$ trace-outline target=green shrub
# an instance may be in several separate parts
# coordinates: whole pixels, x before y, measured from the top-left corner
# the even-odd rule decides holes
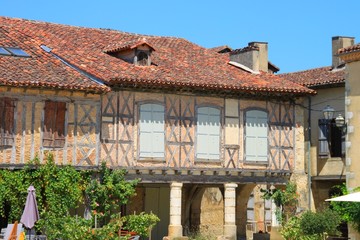
[[[322,237],[325,233],[326,234],[334,236],[339,235],[339,233],[337,229],[341,222],[341,217],[335,212],[329,209],[327,209],[320,212],[316,213],[309,211],[305,212],[301,217],[300,226],[304,234],[309,235],[318,235]]]
[[[71,240],[104,240],[102,239],[111,240],[124,240],[128,237],[119,237],[118,232],[122,225],[122,221],[121,218],[113,216],[108,224],[105,225],[101,228],[93,228],[93,220],[87,220],[83,218],[71,216],[61,217],[56,218],[52,217],[46,219],[48,228],[47,233],[47,239],[52,240],[62,239]]]
[[[141,212],[140,214],[136,215],[137,214],[130,215],[123,217],[124,224],[123,229],[130,231],[135,232],[139,235],[144,237],[148,237],[151,229],[161,220],[154,214],[152,213],[146,214],[148,213]]]
[[[335,212],[329,209],[325,209],[325,210],[314,213],[315,212],[308,211],[304,213],[300,216],[295,216],[289,219],[283,226],[281,230],[281,235],[287,240],[321,240],[325,238],[325,236],[330,235],[335,236],[339,234],[337,229],[341,222],[340,216]]]

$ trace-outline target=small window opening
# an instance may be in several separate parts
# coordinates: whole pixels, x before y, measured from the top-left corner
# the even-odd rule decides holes
[[[148,58],[149,58],[147,53],[143,52],[139,52],[137,56],[137,65],[142,66],[147,66],[148,64]]]

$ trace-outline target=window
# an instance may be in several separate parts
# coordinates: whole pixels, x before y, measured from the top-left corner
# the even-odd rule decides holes
[[[319,148],[318,153],[320,158],[339,157],[341,157],[345,155],[345,149],[344,145],[345,141],[345,136],[343,133],[341,128],[337,127],[335,123],[335,119],[319,119]]]
[[[165,136],[164,129],[165,126],[164,121],[164,106],[157,104],[142,104],[140,106],[139,129],[139,158],[165,158],[164,144],[164,140]]]
[[[147,66],[148,64],[148,58],[149,58],[148,54],[142,51],[140,51],[137,55],[136,65],[143,66]]]
[[[220,117],[220,110],[216,108],[212,107],[199,107],[197,110],[197,141],[196,158],[199,159],[220,160],[220,132],[221,128]]]
[[[30,55],[25,52],[25,51],[19,48],[13,47],[0,47],[0,55],[14,56],[21,57],[30,57]]]
[[[14,99],[3,97],[5,98],[0,98],[0,146],[12,146],[14,142],[14,117],[15,101]]]
[[[248,110],[245,115],[245,160],[252,162],[263,162],[267,161],[268,157],[268,116],[267,112],[259,110]]]
[[[65,140],[65,122],[66,102],[45,101],[44,117],[43,140],[43,147],[56,148],[60,148],[64,146]]]
[[[5,47],[0,47],[0,55],[6,55],[11,56],[11,53],[4,48]]]

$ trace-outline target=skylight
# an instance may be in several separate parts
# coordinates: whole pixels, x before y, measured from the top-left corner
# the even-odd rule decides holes
[[[11,55],[11,53],[4,48],[2,47],[0,47],[0,54],[3,55]]]
[[[19,48],[15,47],[0,47],[0,54],[3,55],[13,56],[22,57],[30,57],[30,55],[28,54],[23,50]]]

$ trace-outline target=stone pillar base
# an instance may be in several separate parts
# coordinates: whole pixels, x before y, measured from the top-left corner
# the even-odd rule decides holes
[[[237,238],[237,226],[235,225],[224,225],[224,236],[228,237],[226,238],[232,240],[236,240]]]
[[[182,237],[182,225],[169,225],[168,228],[168,237],[169,235],[170,239],[173,239],[175,237]]]

